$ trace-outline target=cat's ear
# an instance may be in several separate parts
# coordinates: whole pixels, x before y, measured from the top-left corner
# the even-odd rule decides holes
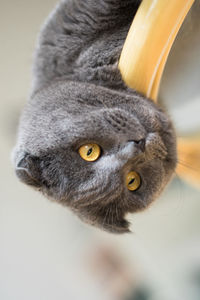
[[[25,153],[20,159],[20,160],[17,164],[15,171],[19,179],[26,184],[37,188],[41,187],[42,183],[41,177],[40,160],[39,158],[31,155],[27,153]]]

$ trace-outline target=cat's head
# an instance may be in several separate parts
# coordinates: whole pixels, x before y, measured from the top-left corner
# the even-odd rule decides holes
[[[22,116],[20,124],[18,142],[14,152],[14,161],[17,175],[23,182],[36,188],[52,199],[70,207],[84,221],[112,232],[122,233],[128,231],[129,224],[125,219],[126,214],[141,210],[148,206],[160,193],[170,178],[175,169],[176,161],[176,141],[174,131],[170,121],[166,114],[152,102],[132,92],[119,92],[89,84],[66,82],[57,82],[34,95],[27,105]]]

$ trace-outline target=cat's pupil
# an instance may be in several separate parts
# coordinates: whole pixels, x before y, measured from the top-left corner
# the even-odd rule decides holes
[[[87,153],[87,157],[88,156],[92,153],[92,148],[90,148]]]
[[[135,178],[133,178],[133,180],[132,178],[128,184],[129,185],[131,185],[135,180]]]

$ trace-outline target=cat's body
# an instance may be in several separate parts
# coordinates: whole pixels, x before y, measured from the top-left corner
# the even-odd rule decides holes
[[[109,231],[116,232],[128,232],[128,223],[124,218],[128,212],[133,212],[143,209],[157,197],[171,177],[176,164],[176,146],[174,130],[166,114],[151,101],[146,99],[126,87],[122,80],[117,66],[122,47],[132,20],[140,1],[130,0],[66,0],[61,2],[49,18],[41,33],[34,66],[34,78],[32,95],[25,109],[20,122],[18,142],[14,152],[14,158],[17,174],[22,181],[37,188],[50,198],[68,206],[85,221]],[[78,149],[86,143],[94,143],[100,145],[102,153],[97,161],[89,162],[82,159],[79,154]],[[129,191],[125,184],[125,176],[129,171],[134,171],[141,175],[141,186],[134,192]]]

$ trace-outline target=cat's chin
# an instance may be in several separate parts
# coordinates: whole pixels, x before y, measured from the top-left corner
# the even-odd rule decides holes
[[[126,219],[122,218],[119,220],[117,220],[113,219],[112,222],[105,222],[104,218],[103,217],[101,221],[100,219],[95,220],[91,220],[85,219],[82,215],[81,217],[80,217],[82,220],[83,221],[88,224],[96,227],[100,229],[110,233],[119,234],[130,233],[131,231],[129,227],[130,227],[130,224]]]
[[[119,234],[129,233],[131,232],[129,228],[130,224],[127,220],[123,219],[121,221],[116,224],[107,224],[102,227],[100,225],[99,227],[104,230],[110,233]]]

